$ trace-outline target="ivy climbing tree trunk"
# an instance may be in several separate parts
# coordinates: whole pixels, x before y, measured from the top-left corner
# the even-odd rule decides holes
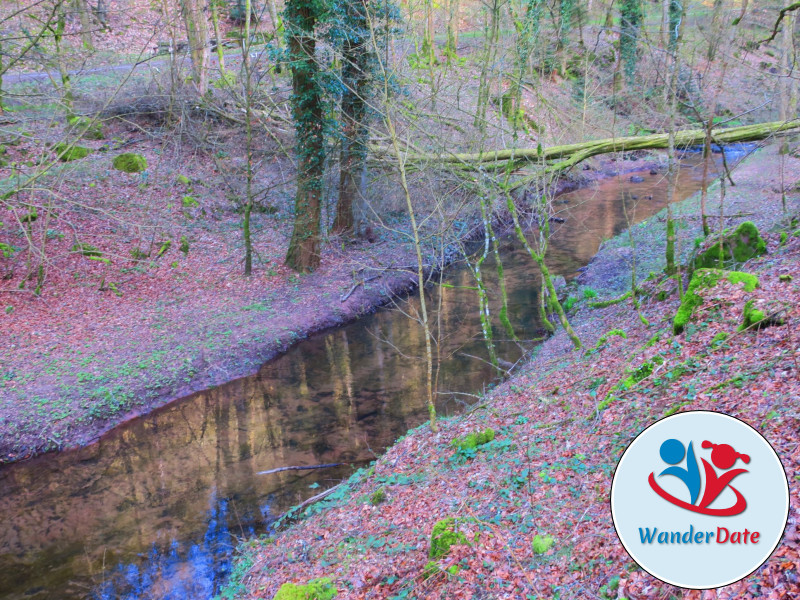
[[[344,87],[341,105],[341,118],[343,122],[343,133],[341,145],[339,195],[333,228],[335,232],[366,238],[371,234],[368,219],[365,195],[366,167],[368,132],[366,124],[369,62],[372,53],[368,37],[370,33],[367,18],[367,0],[351,0],[345,4],[346,31],[342,49],[342,80]]]
[[[621,25],[619,42],[621,59],[627,85],[631,88],[635,82],[638,57],[638,41],[643,17],[643,13],[641,0],[619,0],[619,5]]]
[[[313,32],[324,8],[320,0],[287,0],[284,21],[286,29],[293,90],[291,103],[296,135],[297,169],[297,186],[294,211],[294,226],[286,258],[286,265],[299,272],[309,272],[317,268],[320,262],[321,226],[321,211],[325,154],[324,125],[325,111],[323,91],[319,79],[319,69],[315,58],[316,44]]]
[[[198,93],[202,96],[207,95],[209,80],[210,50],[208,25],[202,0],[181,0],[181,9],[189,43],[194,83]]]

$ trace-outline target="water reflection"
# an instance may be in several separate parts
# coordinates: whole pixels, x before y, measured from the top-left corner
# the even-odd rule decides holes
[[[227,573],[230,551],[238,539],[264,530],[272,519],[291,506],[348,475],[425,418],[424,362],[420,358],[424,344],[421,328],[398,311],[382,310],[353,324],[299,344],[282,358],[264,365],[257,374],[192,396],[113,432],[91,447],[33,460],[0,470],[0,597],[5,599],[98,598],[211,598]],[[662,176],[643,173],[644,182],[630,184],[628,176],[558,198],[556,205],[566,222],[557,226],[548,261],[553,271],[570,277],[595,254],[601,241],[660,210],[665,204]],[[431,298],[433,307],[441,301],[440,388],[440,411],[453,412],[495,376],[482,342],[475,298],[468,269],[449,269],[446,281],[454,286]],[[509,316],[521,341],[540,335],[536,309],[539,277],[526,253],[511,240],[503,241],[503,257],[509,297]],[[282,466],[345,463],[342,467],[320,471],[291,471],[259,476],[257,472]],[[516,361],[522,349],[497,328],[498,354],[510,363]],[[678,197],[682,198],[699,189],[700,169],[683,169]],[[483,266],[490,290],[497,289],[489,261]],[[492,296],[492,310],[497,314],[499,298]]]

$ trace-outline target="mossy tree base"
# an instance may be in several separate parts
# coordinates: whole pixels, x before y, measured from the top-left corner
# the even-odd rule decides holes
[[[725,271],[721,269],[704,269],[695,270],[681,304],[673,320],[673,331],[675,335],[682,333],[692,318],[694,311],[703,303],[703,298],[697,293],[699,290],[713,288],[720,280],[725,279],[734,284],[743,283],[745,291],[752,292],[759,285],[758,278],[752,274],[734,271]]]

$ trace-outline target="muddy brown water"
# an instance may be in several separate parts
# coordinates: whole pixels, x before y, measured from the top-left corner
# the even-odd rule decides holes
[[[281,357],[262,366],[256,374],[186,398],[114,430],[93,446],[41,457],[0,470],[0,599],[160,599],[211,598],[217,593],[230,568],[230,556],[238,540],[268,530],[272,520],[293,505],[348,476],[426,418],[422,328],[403,314],[415,309],[416,297],[386,307],[352,324],[303,341]],[[664,177],[643,172],[616,177],[555,199],[563,224],[555,224],[548,261],[551,270],[570,279],[596,254],[600,243],[627,228],[623,197],[632,222],[647,218],[666,206]],[[428,293],[429,306],[441,306],[433,322],[441,322],[439,412],[452,415],[473,401],[496,378],[480,335],[477,304],[470,271],[462,264],[448,269],[444,280],[453,286]],[[525,251],[510,238],[502,240],[510,319],[525,349],[541,334],[537,314],[539,275]],[[682,168],[676,201],[698,191],[702,179],[697,157],[689,157]],[[499,354],[507,363],[519,360],[522,351],[501,328],[494,329]],[[346,463],[340,468],[259,475],[261,471],[283,466]],[[497,289],[493,263],[483,264],[490,289]],[[644,182],[630,183],[631,175],[642,176]],[[492,309],[497,315],[499,299],[494,296]]]

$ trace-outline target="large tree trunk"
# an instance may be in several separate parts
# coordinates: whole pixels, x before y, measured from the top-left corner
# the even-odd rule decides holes
[[[343,59],[342,80],[345,87],[342,100],[341,111],[343,123],[343,135],[341,151],[340,170],[339,197],[333,229],[337,233],[354,234],[359,237],[369,237],[370,231],[367,219],[367,208],[365,202],[365,191],[367,144],[368,133],[365,121],[366,115],[367,72],[369,59],[367,11],[366,1],[362,0],[352,0],[346,4],[347,17],[350,28],[343,45]]]
[[[292,73],[293,96],[291,100],[296,132],[298,162],[297,187],[294,214],[294,227],[285,263],[291,268],[300,272],[309,272],[318,267],[320,262],[321,212],[325,152],[324,141],[324,102],[315,55],[316,45],[313,35],[317,19],[314,2],[307,0],[288,0],[286,10],[286,23],[288,31],[288,44]]]
[[[203,96],[207,93],[209,80],[210,50],[208,26],[205,10],[205,0],[181,0],[181,7],[184,23],[186,28],[192,62],[193,75],[196,88],[199,94]]]

